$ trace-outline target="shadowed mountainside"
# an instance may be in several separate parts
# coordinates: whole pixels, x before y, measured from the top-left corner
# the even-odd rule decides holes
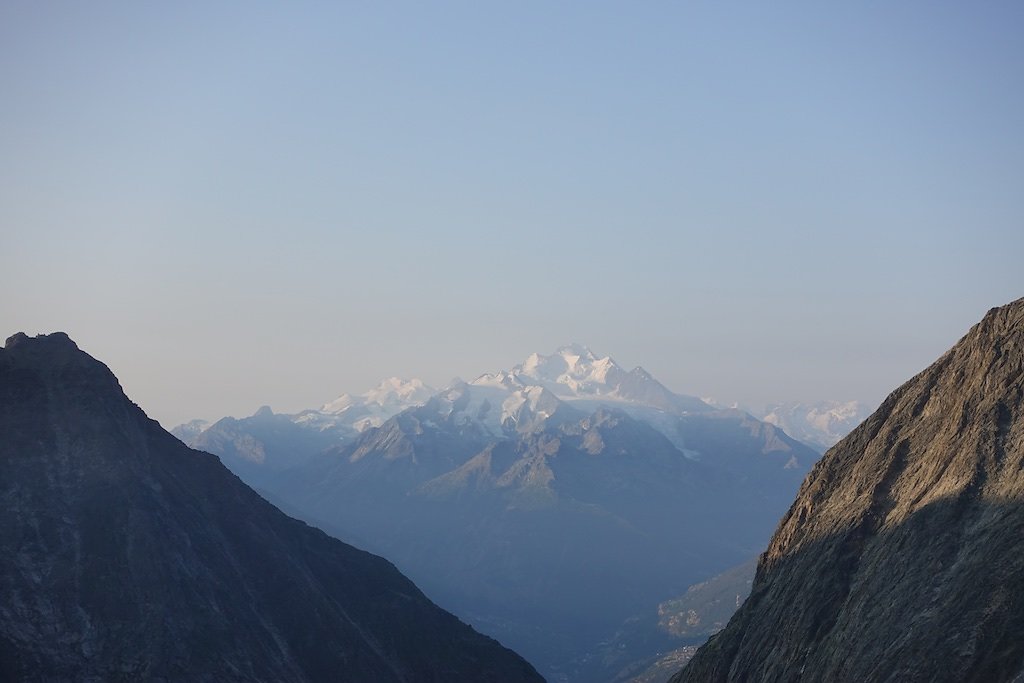
[[[229,473],[214,456],[188,449],[128,400],[107,367],[80,351],[64,333],[33,338],[15,334],[0,352],[0,558],[0,680],[379,681],[542,681],[525,661],[434,605],[387,561],[347,545],[284,515]]]

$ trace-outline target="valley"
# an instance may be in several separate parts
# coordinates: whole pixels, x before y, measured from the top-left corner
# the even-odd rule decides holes
[[[701,642],[712,630],[691,634],[663,633],[650,623],[646,637],[622,637],[636,621],[689,588],[757,555],[819,453],[740,410],[715,408],[695,398],[673,393],[641,368],[630,371],[578,344],[548,355],[534,354],[513,368],[449,386],[428,396],[393,391],[412,384],[393,379],[360,399],[349,397],[323,409],[286,417],[264,409],[248,419],[223,418],[188,440],[191,445],[218,454],[238,475],[286,509],[338,537],[391,559],[435,600],[477,628],[525,655],[551,681],[584,682],[610,681],[678,641]],[[365,414],[377,418],[360,432],[351,426]]]

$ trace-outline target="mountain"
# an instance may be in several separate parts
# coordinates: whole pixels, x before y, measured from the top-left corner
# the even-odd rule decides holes
[[[608,356],[598,358],[587,346],[572,344],[557,349],[553,355],[531,354],[525,362],[514,367],[509,371],[482,375],[471,383],[478,386],[500,386],[511,389],[532,386],[542,387],[564,400],[595,400],[603,403],[618,401],[642,405],[670,412],[707,411],[713,409],[698,398],[673,393],[639,366],[628,372]]]
[[[371,390],[359,395],[344,394],[316,409],[308,409],[296,414],[274,414],[267,405],[247,418],[226,417],[213,423],[198,419],[175,427],[170,432],[191,447],[216,454],[245,482],[263,491],[282,471],[295,467],[328,448],[352,442],[368,429],[378,427],[399,412],[425,404],[429,399],[456,391],[468,392],[493,412],[469,416],[493,436],[502,436],[506,418],[518,423],[520,411],[532,414],[535,401],[570,403],[585,411],[612,404],[653,425],[683,449],[674,415],[715,410],[700,399],[673,393],[639,366],[628,372],[608,356],[599,358],[583,345],[570,344],[547,356],[535,353],[508,371],[482,375],[468,384],[458,380],[440,393],[416,379],[388,378]],[[525,422],[513,430],[527,427]]]
[[[190,441],[196,438],[212,424],[208,421],[201,419],[194,419],[186,423],[178,425],[169,431],[170,433],[187,444]]]
[[[392,377],[381,382],[377,387],[359,395],[344,394],[318,409],[309,409],[293,415],[273,413],[269,406],[263,406],[252,416],[245,418],[224,417],[212,424],[203,420],[194,420],[175,427],[170,431],[188,446],[219,455],[232,471],[253,487],[262,488],[282,471],[298,465],[326,448],[353,439],[368,428],[379,426],[390,417],[410,407],[423,404],[435,391],[417,379],[407,380]]]
[[[824,452],[844,437],[865,419],[870,413],[870,409],[865,405],[857,401],[838,402],[834,401],[823,401],[812,404],[794,403],[774,404],[767,406],[759,415],[760,419],[783,429],[787,434]]]
[[[993,309],[946,354],[890,395],[873,415],[823,456],[803,486],[761,558],[750,597],[720,634],[710,640],[673,681],[1015,681],[1024,679],[1024,553],[1020,552],[1024,523],[1024,301]]]
[[[378,681],[542,681],[525,661],[434,605],[387,561],[345,544],[284,515],[242,483],[209,454],[190,450],[128,400],[108,368],[78,349],[65,334],[36,337],[13,335],[0,352],[0,515],[0,592],[0,680]]]
[[[392,377],[382,381],[378,386],[362,394],[355,396],[344,394],[315,411],[304,411],[296,416],[295,421],[301,424],[308,424],[324,429],[344,425],[359,433],[370,427],[380,426],[385,420],[407,408],[425,403],[436,392],[418,379],[405,380],[397,377]]]
[[[600,656],[602,645],[636,614],[656,611],[658,604],[760,552],[818,454],[774,427],[737,410],[716,410],[700,401],[672,393],[642,370],[627,371],[581,347],[564,347],[551,356],[534,355],[511,370],[452,384],[427,400],[267,481],[266,493],[306,519],[347,540],[389,557],[441,604],[481,630],[509,644],[535,664],[552,681],[612,681],[621,663]],[[631,660],[651,653],[645,650],[620,655]]]
[[[345,437],[333,429],[310,428],[296,421],[293,416],[273,413],[269,406],[263,406],[252,416],[240,419],[225,417],[183,441],[192,448],[216,454],[237,475],[252,487],[259,488],[282,471],[300,464]],[[187,435],[184,424],[171,432],[180,438]]]

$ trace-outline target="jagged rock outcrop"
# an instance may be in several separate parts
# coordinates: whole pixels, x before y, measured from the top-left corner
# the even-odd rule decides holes
[[[891,394],[873,415],[825,455],[808,477],[760,561],[752,593],[726,629],[705,645],[673,681],[1016,681],[1024,668],[1024,299],[994,309],[943,357]]]
[[[0,680],[115,681],[542,681],[525,661],[437,607],[387,561],[347,545],[284,515],[229,473],[214,456],[188,449],[126,398],[111,372],[60,333],[33,338],[15,334],[0,354]]]

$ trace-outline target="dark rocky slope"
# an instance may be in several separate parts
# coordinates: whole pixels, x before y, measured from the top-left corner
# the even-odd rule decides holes
[[[723,632],[711,640],[672,681],[1006,681],[1018,679],[1024,666],[1024,301],[993,310],[940,360],[891,394],[870,418],[826,454],[809,476],[760,561],[751,595]]]
[[[79,350],[65,334],[33,338],[16,334],[0,352],[0,623],[0,680],[95,681],[141,680],[190,681],[542,681],[525,661],[434,605],[387,561],[342,543],[281,513],[228,472],[214,456],[190,450],[131,403],[107,368]]]

